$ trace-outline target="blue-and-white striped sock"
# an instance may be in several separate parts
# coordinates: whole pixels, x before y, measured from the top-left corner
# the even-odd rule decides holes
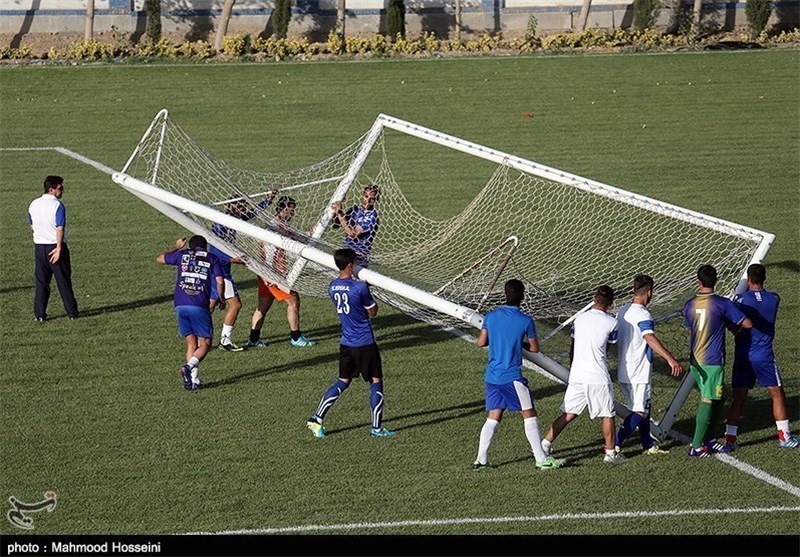
[[[322,398],[314,415],[314,417],[320,423],[326,414],[341,395],[348,387],[349,383],[337,379],[337,382],[327,389]]]
[[[383,381],[375,383],[371,383],[370,400],[370,404],[372,416],[372,428],[377,429],[381,429],[384,396],[383,393]]]

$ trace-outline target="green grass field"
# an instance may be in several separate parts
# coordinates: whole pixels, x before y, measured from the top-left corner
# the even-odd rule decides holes
[[[778,450],[767,392],[754,389],[744,420],[736,459],[795,487],[793,493],[718,460],[690,461],[679,443],[661,460],[638,456],[631,442],[627,464],[609,467],[601,462],[600,427],[583,416],[560,436],[557,448],[573,465],[548,474],[535,471],[518,416],[508,416],[495,438],[489,458],[499,466],[486,474],[471,471],[484,414],[482,377],[487,354],[473,345],[384,307],[375,322],[386,374],[386,423],[400,432],[394,439],[369,437],[368,389],[361,383],[350,388],[327,418],[328,438],[313,439],[304,424],[337,371],[338,322],[327,299],[303,298],[302,328],[320,343],[312,349],[290,349],[282,306],[273,307],[263,332],[271,347],[234,354],[214,350],[201,367],[210,388],[187,394],[177,373],[185,351],[170,307],[175,270],[157,266],[153,259],[183,231],[91,167],[52,151],[0,151],[2,362],[0,366],[0,497],[37,502],[48,488],[58,493],[58,509],[35,516],[35,534],[212,532],[353,523],[440,520],[432,524],[345,530],[358,534],[800,534],[798,511],[726,513],[714,510],[798,507],[799,452]],[[254,170],[296,168],[324,159],[358,138],[381,112],[594,179],[778,235],[767,261],[768,287],[782,294],[776,348],[785,383],[793,429],[798,430],[800,383],[800,244],[797,224],[800,205],[800,52],[786,51],[245,65],[101,65],[86,67],[0,68],[0,148],[62,146],[119,170],[157,111],[165,107],[190,136],[223,160]],[[69,322],[54,288],[46,324],[32,322],[33,250],[25,213],[47,173],[64,175],[69,239],[82,318]],[[462,209],[479,189],[467,165],[437,184],[417,179],[413,166],[395,170],[411,200],[434,218],[448,217]],[[544,429],[558,414],[564,388],[528,371]],[[545,521],[456,523],[449,519],[558,515],[645,511],[641,516],[601,519],[563,517]],[[235,335],[244,342],[257,295],[254,275],[235,269],[244,304]],[[696,398],[691,398],[675,428],[691,435]],[[707,509],[710,514],[648,513]],[[3,520],[0,533],[21,533]],[[418,165],[435,169],[438,159]]]

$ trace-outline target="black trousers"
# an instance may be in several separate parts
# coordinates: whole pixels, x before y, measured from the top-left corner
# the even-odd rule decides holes
[[[34,304],[34,317],[39,318],[47,318],[46,310],[50,295],[50,285],[51,279],[55,275],[57,286],[67,315],[71,317],[78,317],[78,307],[73,291],[71,279],[71,268],[70,253],[66,243],[63,243],[59,260],[52,265],[49,260],[49,252],[56,248],[55,244],[51,245],[35,244],[35,274],[36,284]]]

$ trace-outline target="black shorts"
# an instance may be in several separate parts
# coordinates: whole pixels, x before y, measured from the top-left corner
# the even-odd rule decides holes
[[[365,381],[369,382],[373,378],[382,378],[382,364],[380,355],[377,344],[375,343],[369,345],[358,347],[350,347],[340,344],[339,369],[339,376],[343,378],[354,378],[360,375]]]

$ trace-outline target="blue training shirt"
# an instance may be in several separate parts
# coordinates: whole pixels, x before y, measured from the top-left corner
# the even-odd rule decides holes
[[[376,303],[371,296],[367,284],[353,277],[343,279],[338,277],[329,284],[329,294],[336,308],[338,316],[341,322],[341,331],[340,344],[350,347],[358,347],[372,345],[375,341],[367,309],[374,307]]]
[[[522,378],[521,366],[522,362],[522,343],[524,336],[531,340],[537,338],[535,324],[533,318],[522,312],[519,307],[506,305],[487,313],[481,328],[488,331],[489,345],[489,359],[486,370],[485,382],[492,384],[505,384]]]
[[[364,231],[355,238],[346,237],[344,243],[344,247],[352,249],[359,255],[361,264],[368,262],[373,242],[377,234],[379,226],[379,212],[375,209],[365,209],[360,206],[354,206],[347,211],[348,223],[349,226],[360,226]]]
[[[744,329],[735,336],[735,356],[736,360],[743,358],[751,361],[764,362],[774,362],[773,342],[775,334],[775,324],[780,301],[779,294],[764,290],[757,291],[749,290],[734,297],[734,302],[753,324],[752,329]]]
[[[166,264],[178,267],[174,296],[174,306],[198,306],[208,310],[211,290],[216,288],[216,276],[223,276],[219,260],[213,255],[202,249],[186,249],[165,254],[164,259]]]
[[[208,252],[215,256],[219,259],[222,271],[223,278],[233,281],[232,277],[231,260],[233,258],[223,251],[218,248],[214,246],[209,244],[208,247]]]

